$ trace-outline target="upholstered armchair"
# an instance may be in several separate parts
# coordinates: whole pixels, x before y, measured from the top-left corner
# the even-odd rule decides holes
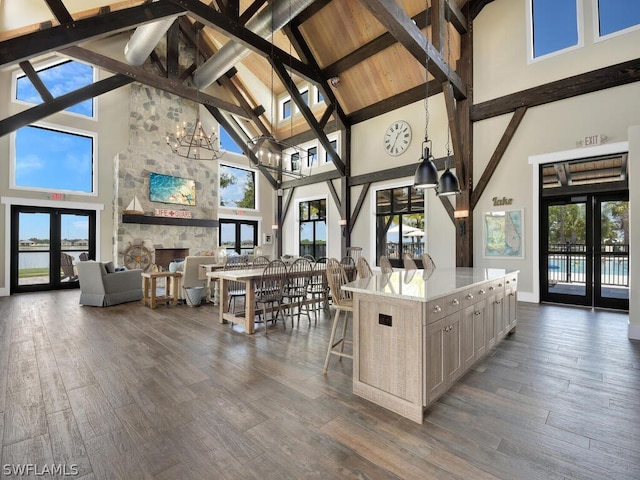
[[[79,303],[83,305],[96,306],[109,306],[143,299],[141,269],[134,270],[114,271],[112,262],[105,263],[93,261],[83,261],[76,264],[81,293]]]

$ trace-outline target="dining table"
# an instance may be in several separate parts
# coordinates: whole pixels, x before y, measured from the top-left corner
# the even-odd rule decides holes
[[[262,277],[264,267],[259,268],[254,268],[210,271],[206,273],[207,277],[220,282],[219,289],[219,322],[222,323],[229,321],[235,324],[243,325],[246,334],[255,334],[256,288]],[[244,312],[229,312],[228,290],[226,282],[244,282],[246,294]],[[321,270],[317,268],[308,273],[311,275],[318,275],[321,271],[324,275],[324,263]]]

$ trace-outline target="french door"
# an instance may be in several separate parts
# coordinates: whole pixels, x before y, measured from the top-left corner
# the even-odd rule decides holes
[[[258,245],[258,221],[245,220],[223,219],[219,219],[219,245],[226,247],[228,254],[234,253],[241,255],[248,255],[254,253],[255,246]]]
[[[11,239],[10,284],[11,293],[75,288],[79,286],[75,264],[82,258],[95,258],[96,250],[96,213],[92,211],[25,206],[13,206],[11,212]]]
[[[628,192],[619,192],[548,198],[543,199],[541,213],[541,263],[540,267],[541,289],[541,300],[550,302],[628,310],[629,298],[629,235]]]

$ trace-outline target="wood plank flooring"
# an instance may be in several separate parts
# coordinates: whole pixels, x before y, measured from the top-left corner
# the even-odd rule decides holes
[[[161,306],[154,311],[136,302],[107,308],[78,306],[78,290],[17,295],[0,298],[0,429],[2,433],[1,478],[17,478],[7,466],[33,464],[39,469],[62,464],[84,479],[411,479],[640,479],[640,343],[627,340],[627,314],[519,303],[517,333],[505,340],[428,410],[421,426],[354,396],[351,392],[351,360],[332,361],[326,378],[321,372],[330,330],[329,315],[310,325],[304,317],[294,329],[279,322],[266,337],[262,330],[250,337],[216,321],[216,307]],[[18,478],[40,478],[33,473]]]

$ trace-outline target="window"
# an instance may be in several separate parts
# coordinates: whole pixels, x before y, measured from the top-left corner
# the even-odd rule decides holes
[[[254,253],[254,248],[258,243],[258,221],[223,219],[219,219],[220,224],[219,233],[219,245],[226,247],[228,257],[235,254],[242,255],[246,255]]]
[[[56,98],[62,95],[66,94],[93,83],[94,73],[93,67],[74,61],[69,60],[54,65],[50,65],[37,70],[38,75],[51,94]],[[40,95],[29,79],[24,74],[16,76],[16,99],[22,101],[34,104],[41,104],[43,101]],[[94,117],[94,107],[93,98],[74,105],[66,109],[66,111],[75,113],[89,117]]]
[[[597,33],[599,37],[602,37],[636,27],[640,24],[640,2],[637,0],[597,0]]]
[[[306,90],[300,91],[303,101],[305,105],[309,105],[309,92],[307,88]]]
[[[231,137],[227,131],[220,125],[219,128],[219,132],[220,148],[225,151],[234,153],[243,154],[244,152]]]
[[[290,99],[283,101],[281,110],[282,112],[282,119],[286,119],[291,117],[292,113],[291,108],[292,103],[291,99]]]
[[[232,207],[250,209],[256,209],[255,200],[256,195],[255,188],[255,172],[251,170],[220,164],[219,175],[219,199],[221,207]]]
[[[337,144],[337,140],[332,140],[329,142],[332,148],[337,152],[337,148],[338,148]],[[326,160],[325,160],[327,163],[332,162],[332,159],[328,153],[326,153]]]
[[[531,0],[533,51],[533,58],[537,58],[575,46],[579,45],[578,18],[577,0]]]
[[[387,256],[393,266],[402,267],[402,257],[404,253],[409,253],[416,257],[422,254],[424,249],[424,228],[425,224],[424,207],[424,191],[410,186],[378,190],[376,194],[376,259],[383,255]]]
[[[42,189],[58,191],[69,191],[89,193],[94,193],[94,138],[89,134],[76,133],[37,126],[27,126],[16,130],[15,135],[15,160],[14,181],[16,187]]]
[[[310,147],[307,151],[307,167],[317,166],[318,149],[318,146],[313,146],[315,147]]]
[[[324,98],[321,91],[318,89],[316,89],[316,103],[320,103],[324,102]]]
[[[326,199],[321,199],[317,200],[299,202],[300,241],[299,254],[301,256],[309,254],[316,258],[321,258],[326,256],[327,231],[326,224]]]
[[[296,153],[291,154],[291,170],[294,171],[299,171],[301,168],[300,160],[300,156],[299,152],[294,152]]]

